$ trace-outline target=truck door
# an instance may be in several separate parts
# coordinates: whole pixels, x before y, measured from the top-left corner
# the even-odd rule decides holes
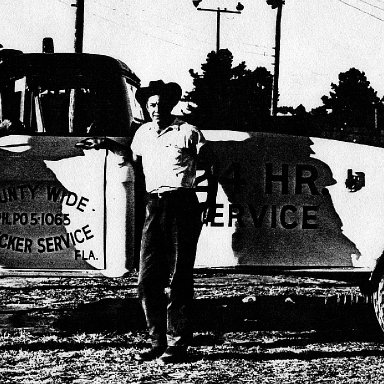
[[[114,88],[112,81],[95,84],[89,79],[81,74],[71,77],[37,75],[32,73],[10,79],[0,87],[0,193],[0,266],[6,269],[63,270],[89,270],[96,269],[110,275],[122,275],[132,261],[130,241],[134,229],[132,220],[127,215],[126,199],[133,187],[132,171],[129,164],[121,165],[121,160],[105,150],[83,150],[77,144],[89,136],[116,136],[117,128],[123,126],[129,129],[130,117],[122,78],[113,79],[118,86]],[[121,203],[119,215],[111,205]],[[124,220],[124,228],[118,227]]]

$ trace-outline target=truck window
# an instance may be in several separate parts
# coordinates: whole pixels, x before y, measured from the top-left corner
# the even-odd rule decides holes
[[[118,75],[96,81],[85,75],[79,74],[70,78],[57,77],[29,76],[16,79],[11,79],[5,84],[0,84],[0,120],[8,119],[22,122],[25,128],[24,132],[29,134],[66,135],[80,136],[93,135],[125,136],[129,134],[129,128],[134,117],[142,121],[142,113],[139,106],[134,104],[135,100],[134,96],[135,87],[127,82],[126,86],[129,92],[125,89],[125,81],[123,77]]]

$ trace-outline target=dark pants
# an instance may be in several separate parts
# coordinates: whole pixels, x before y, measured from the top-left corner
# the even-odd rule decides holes
[[[199,204],[195,192],[191,190],[179,190],[165,193],[160,197],[149,195],[146,207],[146,214],[141,245],[138,287],[139,295],[147,321],[147,325],[154,345],[163,345],[168,344],[169,346],[186,345],[192,334],[190,319],[190,314],[193,297],[193,270],[196,252],[197,241],[201,230],[201,224]]]

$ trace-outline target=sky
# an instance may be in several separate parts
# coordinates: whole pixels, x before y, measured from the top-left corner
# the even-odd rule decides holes
[[[282,14],[282,28],[279,89],[280,96],[279,105],[295,107],[302,104],[309,110],[322,104],[321,96],[330,94],[332,83],[338,83],[338,74],[354,67],[364,72],[380,98],[384,96],[384,0],[286,0]],[[177,81],[186,93],[193,87],[189,69],[201,72],[201,64],[205,62],[208,53],[216,48],[216,12],[198,11],[190,0],[85,0],[84,52],[106,54],[124,61],[140,78],[144,87],[151,80]],[[0,43],[6,48],[20,49],[25,52],[40,52],[43,37],[49,36],[54,39],[56,52],[74,52],[75,7],[71,6],[76,0],[0,0],[0,12],[2,19],[0,34]],[[265,0],[240,0],[245,7],[241,14],[221,14],[220,48],[228,48],[234,56],[234,65],[244,61],[249,69],[265,67],[273,74],[276,10],[267,5]],[[199,7],[204,8],[235,10],[238,0],[202,0]]]

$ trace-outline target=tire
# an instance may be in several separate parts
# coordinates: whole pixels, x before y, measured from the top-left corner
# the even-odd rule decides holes
[[[384,277],[382,277],[376,291],[374,292],[372,296],[374,309],[375,311],[376,317],[381,328],[384,332]]]

